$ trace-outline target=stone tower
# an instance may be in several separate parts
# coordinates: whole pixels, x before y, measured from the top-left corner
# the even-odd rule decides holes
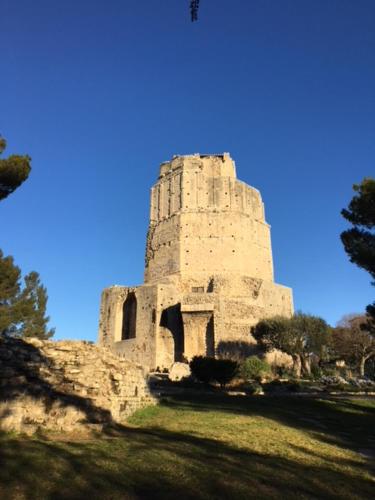
[[[99,342],[108,345],[119,354],[131,360],[141,363],[148,369],[169,368],[174,361],[189,360],[195,355],[214,355],[221,351],[231,351],[252,343],[251,328],[259,319],[277,314],[289,316],[293,313],[291,289],[275,284],[273,280],[273,267],[269,225],[265,222],[264,207],[259,191],[236,179],[235,163],[227,153],[220,155],[201,155],[177,156],[161,165],[158,181],[151,190],[150,221],[147,235],[144,284],[136,287],[111,287],[103,290],[99,334]]]

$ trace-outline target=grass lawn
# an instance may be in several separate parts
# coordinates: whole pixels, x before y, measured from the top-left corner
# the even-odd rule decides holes
[[[356,498],[360,499],[375,498],[375,485],[371,472],[375,443],[375,400],[321,400],[296,397],[249,397],[194,394],[170,398],[157,407],[149,407],[134,415],[127,426],[114,435],[89,440],[40,438],[24,438],[6,435],[0,436],[0,500],[13,499],[149,499],[268,498]]]

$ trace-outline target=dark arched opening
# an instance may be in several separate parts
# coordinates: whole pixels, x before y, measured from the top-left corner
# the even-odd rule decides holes
[[[123,307],[122,334],[122,340],[132,339],[136,337],[136,324],[137,304],[137,300],[134,292],[130,292],[127,296],[124,302]]]
[[[173,340],[173,358],[176,363],[176,361],[180,362],[183,360],[184,344],[184,333],[183,324],[180,307],[180,304],[175,304],[177,305],[170,306],[162,311],[160,322],[160,326],[166,328],[171,333]]]

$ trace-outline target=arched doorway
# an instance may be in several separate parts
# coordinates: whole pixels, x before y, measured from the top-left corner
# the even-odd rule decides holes
[[[136,337],[136,326],[137,304],[137,300],[134,292],[130,292],[127,296],[123,304],[122,334],[121,339],[124,340],[131,339]]]

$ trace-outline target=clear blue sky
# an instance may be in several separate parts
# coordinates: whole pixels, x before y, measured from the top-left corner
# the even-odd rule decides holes
[[[261,191],[265,203],[267,220],[271,224],[276,282],[293,287],[295,308],[322,316],[333,325],[343,314],[360,311],[374,299],[375,288],[370,286],[370,276],[349,262],[338,237],[346,225],[339,212],[352,198],[352,184],[369,175],[375,176],[375,0],[202,0],[197,24],[189,21],[188,0],[63,0],[0,0],[0,133],[8,139],[7,153],[29,153],[34,168],[28,181],[0,205],[0,246],[6,254],[11,254],[25,273],[36,269],[48,289],[51,325],[56,327],[56,337],[96,340],[101,289],[112,284],[135,284],[142,283],[150,188],[156,179],[159,163],[179,154],[229,151],[236,162],[238,177]]]

